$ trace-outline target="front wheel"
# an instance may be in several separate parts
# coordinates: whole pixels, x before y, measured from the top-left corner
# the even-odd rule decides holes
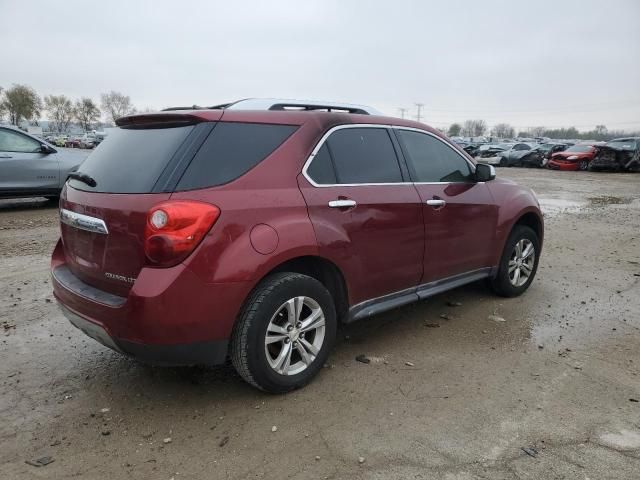
[[[244,305],[234,329],[231,341],[231,357],[233,365],[245,381],[262,390],[273,393],[283,393],[304,386],[317,374],[327,359],[336,334],[337,321],[333,299],[325,287],[313,277],[295,273],[278,273],[268,277],[255,288]]]
[[[538,236],[532,228],[522,225],[517,225],[512,231],[506,243],[496,275],[490,282],[493,289],[499,295],[507,297],[513,297],[521,295],[529,286],[533,280],[537,270],[540,251],[540,242]]]
[[[587,171],[589,166],[589,164],[588,160],[581,160],[578,165],[579,170],[582,171]]]

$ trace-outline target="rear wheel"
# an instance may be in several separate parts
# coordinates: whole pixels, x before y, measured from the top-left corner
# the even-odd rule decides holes
[[[529,286],[533,280],[537,271],[540,249],[540,243],[537,234],[529,226],[517,225],[512,231],[507,241],[502,255],[497,274],[491,281],[492,288],[499,295],[507,297],[514,297],[523,293]]]
[[[312,277],[295,273],[279,273],[268,277],[256,287],[245,304],[233,332],[231,343],[231,356],[234,367],[247,382],[262,390],[274,393],[283,393],[303,386],[311,380],[322,367],[327,358],[335,337],[337,323],[333,299],[325,287]]]

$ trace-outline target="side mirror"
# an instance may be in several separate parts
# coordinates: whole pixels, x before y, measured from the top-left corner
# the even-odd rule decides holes
[[[49,154],[56,153],[57,151],[51,147],[45,144],[41,144],[40,151],[41,153],[45,154]]]
[[[496,176],[495,168],[491,165],[480,163],[476,165],[475,177],[477,182],[484,182],[493,180]]]

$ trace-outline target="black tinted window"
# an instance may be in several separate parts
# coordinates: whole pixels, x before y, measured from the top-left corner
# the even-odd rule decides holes
[[[338,183],[346,184],[357,183],[395,183],[403,181],[400,169],[392,142],[386,129],[380,128],[347,128],[336,131],[329,137],[327,142],[334,162]]]
[[[318,184],[336,184],[337,180],[331,158],[329,154],[327,145],[325,142],[313,159],[307,170],[307,173],[312,180]]]
[[[90,187],[85,183],[75,180],[70,180],[70,185],[77,189],[99,192],[120,193],[147,193],[151,191],[161,173],[175,152],[192,130],[193,126],[174,128],[142,129],[129,129],[117,128],[112,130],[107,137],[89,156],[81,165],[78,170],[96,179],[96,187]]]
[[[451,147],[433,136],[413,131],[403,130],[397,130],[408,156],[409,166],[416,182],[464,182],[471,181],[471,170],[467,161]]]
[[[297,127],[286,125],[235,123],[219,123],[205,141],[193,159],[177,186],[177,190],[186,190],[221,185],[229,182],[241,176],[268,156],[294,132]]]

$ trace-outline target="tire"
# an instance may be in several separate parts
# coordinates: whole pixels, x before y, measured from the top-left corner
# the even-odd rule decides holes
[[[502,255],[496,276],[490,280],[490,285],[496,294],[506,297],[513,297],[521,295],[529,286],[533,280],[537,271],[540,251],[540,242],[538,237],[534,230],[529,227],[522,225],[516,225],[509,236]],[[520,256],[520,263],[516,263],[516,269],[524,275],[528,272],[525,282],[520,275],[516,275],[515,271],[510,273],[509,270],[513,265],[514,257],[517,245],[525,247],[523,253],[525,253],[529,245],[533,245],[532,262],[529,255],[524,262]]]
[[[503,156],[500,160],[499,165],[501,167],[505,167],[507,166],[507,162],[505,158]]]
[[[325,363],[335,339],[337,324],[334,302],[328,290],[315,278],[295,273],[278,273],[265,278],[252,292],[242,308],[231,338],[231,360],[236,370],[245,381],[257,388],[270,393],[284,393],[304,386],[315,376]],[[304,331],[298,328],[316,312],[318,307],[324,318],[324,325]],[[291,329],[289,311],[303,321]],[[278,359],[285,358],[289,350],[291,363],[285,362],[278,370]],[[268,333],[271,343],[266,344]],[[320,325],[318,320],[312,325]]]
[[[587,171],[589,167],[589,163],[588,160],[581,160],[578,164],[578,170],[581,171]]]

